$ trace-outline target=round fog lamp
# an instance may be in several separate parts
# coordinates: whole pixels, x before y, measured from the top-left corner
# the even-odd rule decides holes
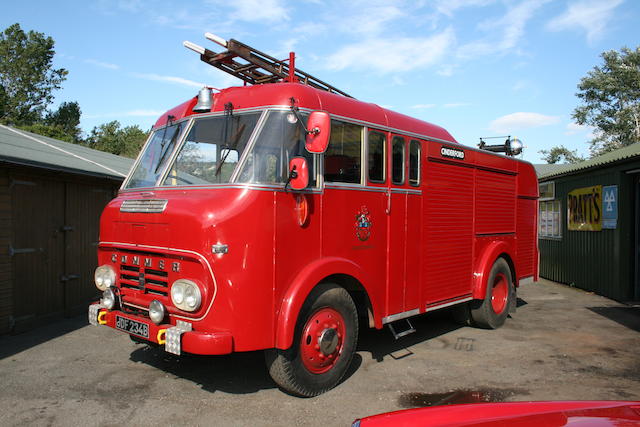
[[[153,300],[150,304],[149,309],[149,316],[152,321],[156,324],[161,324],[165,317],[165,307],[161,302],[157,300]]]
[[[115,294],[111,288],[107,288],[103,293],[103,296],[101,302],[108,310],[112,310],[115,306],[116,300]]]

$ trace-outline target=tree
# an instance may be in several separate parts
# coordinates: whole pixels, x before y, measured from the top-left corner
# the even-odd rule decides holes
[[[549,164],[564,163],[576,163],[586,160],[577,154],[577,150],[572,151],[563,146],[555,146],[548,150],[540,150],[539,153],[543,155],[543,159]]]
[[[579,83],[576,95],[584,102],[574,110],[573,117],[579,125],[590,125],[596,128],[595,137],[590,143],[590,149],[592,156],[598,155],[640,141],[640,46],[634,50],[624,47],[620,52],[613,50],[602,53],[604,64],[593,68]]]
[[[149,134],[145,132],[136,125],[122,128],[118,121],[112,121],[93,128],[85,143],[85,144],[91,148],[107,152],[128,157],[134,157],[138,154],[148,135]]]
[[[46,108],[53,100],[53,91],[60,88],[68,73],[64,68],[54,69],[52,62],[54,54],[54,40],[42,33],[31,31],[25,34],[17,22],[4,30],[0,35],[0,122],[12,125],[30,125],[40,120]]]

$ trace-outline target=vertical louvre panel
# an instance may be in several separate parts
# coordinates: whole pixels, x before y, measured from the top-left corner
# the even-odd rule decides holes
[[[481,170],[477,170],[476,181],[477,189],[475,211],[476,233],[483,234],[511,232],[515,232],[515,198],[516,176]]]
[[[537,255],[535,249],[535,242],[537,230],[536,217],[536,211],[537,205],[536,200],[522,199],[518,199],[517,202],[518,207],[517,212],[517,228],[516,232],[517,240],[518,277],[523,277],[534,276],[534,271],[535,259]]]
[[[431,162],[426,165],[426,193],[423,193],[424,199],[425,273],[425,289],[422,295],[426,295],[427,303],[469,293],[472,274],[473,180],[474,169]]]

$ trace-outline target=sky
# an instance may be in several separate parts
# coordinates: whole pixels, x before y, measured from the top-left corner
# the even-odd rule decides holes
[[[580,101],[575,95],[579,81],[595,66],[601,64],[601,52],[640,45],[640,0],[359,0],[343,1],[317,0],[186,0],[178,2],[163,0],[3,1],[0,30],[18,22],[24,30],[41,31],[55,40],[54,66],[70,72],[52,107],[66,101],[78,101],[82,109],[81,125],[84,132],[112,120],[149,129],[162,113],[194,96],[203,85],[221,88],[242,84],[239,80],[200,61],[197,54],[181,46],[185,39],[218,52],[224,49],[204,38],[205,31],[242,42],[278,58],[287,58],[290,51],[296,51],[296,66],[363,101],[372,103],[445,127],[460,143],[476,146],[480,137],[512,135],[522,140],[526,148],[520,157],[535,163],[542,163],[540,151],[559,144],[587,156],[592,129],[575,124],[570,116]]]

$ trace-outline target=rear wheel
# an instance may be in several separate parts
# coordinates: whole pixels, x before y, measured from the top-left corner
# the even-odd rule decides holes
[[[491,329],[495,329],[503,325],[509,313],[509,310],[515,300],[515,290],[511,271],[508,264],[504,258],[498,258],[492,267],[488,277],[486,293],[483,301],[474,301],[470,306],[471,316],[475,325],[484,328]]]
[[[356,307],[348,292],[343,288],[331,283],[324,283],[314,289],[303,305],[296,326],[296,330],[292,346],[286,350],[272,349],[265,351],[265,358],[270,375],[281,388],[292,394],[305,397],[315,396],[325,392],[337,385],[347,371],[356,348],[358,332],[358,321]]]

